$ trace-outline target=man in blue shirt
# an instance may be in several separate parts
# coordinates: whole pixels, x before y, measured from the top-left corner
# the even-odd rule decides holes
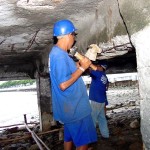
[[[71,150],[73,144],[76,146],[77,150],[88,150],[88,144],[97,141],[96,129],[95,129],[93,121],[91,115],[91,107],[90,105],[86,87],[81,77],[82,73],[91,65],[91,61],[85,57],[79,61],[78,67],[71,57],[70,59],[67,51],[72,47],[75,41],[76,29],[73,24],[70,20],[59,20],[54,25],[53,32],[53,36],[57,38],[57,43],[53,47],[49,55],[49,69],[51,82],[52,96],[52,103],[53,113],[54,119],[64,124],[64,150]]]
[[[107,101],[106,91],[108,87],[108,79],[106,75],[104,70],[107,68],[106,64],[97,63],[97,69],[96,71],[92,70],[90,71],[90,75],[92,79],[92,81],[90,87],[89,94],[89,98],[91,101],[92,113],[92,117],[95,124],[95,127],[97,122],[98,122],[101,135],[102,135],[102,138],[109,138],[109,133],[108,126],[105,114],[105,106],[108,102]]]

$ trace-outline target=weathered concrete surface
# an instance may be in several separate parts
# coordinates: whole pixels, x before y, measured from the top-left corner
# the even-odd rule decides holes
[[[150,37],[150,25],[137,33],[133,36],[133,41],[136,47],[137,51],[138,72],[139,78],[139,87],[141,98],[141,130],[146,149],[150,149],[150,127],[149,129],[150,123],[150,114],[149,110],[150,106],[150,83],[148,82],[150,79],[150,75],[149,77],[150,71],[150,50],[150,45],[149,41]]]
[[[150,115],[149,111],[150,105],[150,83],[148,82],[150,79],[149,75],[150,71],[150,60],[149,62],[150,54],[150,41],[149,43],[150,35],[150,1],[146,0],[141,1],[139,0],[135,1],[123,0],[124,1],[119,0],[120,4],[120,8],[129,33],[132,41],[136,49],[137,65],[138,74],[139,78],[139,90],[141,98],[141,103],[140,101],[141,107],[141,129],[143,140],[145,145],[145,149],[149,150],[150,148],[150,127],[149,129],[150,123]]]
[[[111,40],[114,36],[119,35],[127,35],[125,27],[118,11],[118,5],[116,0],[108,0],[104,1],[100,0],[83,0],[78,0],[74,1],[68,0],[67,1],[61,0],[53,0],[49,1],[45,0],[5,0],[1,0],[0,11],[1,9],[0,20],[0,61],[1,67],[0,72],[2,72],[4,76],[10,75],[9,71],[10,72],[15,74],[15,72],[27,72],[28,77],[34,78],[34,72],[38,69],[39,72],[47,71],[47,61],[49,50],[53,43],[52,32],[52,28],[55,21],[66,18],[72,20],[78,29],[77,47],[79,47],[79,51],[85,53],[86,49],[91,43],[95,43],[99,45],[100,43],[107,42],[106,46],[113,46]],[[110,57],[103,55],[103,59],[115,57],[117,55],[122,55],[127,53],[127,51],[120,54],[118,54],[118,51],[113,51]],[[129,41],[128,37],[123,38],[125,43]],[[31,64],[31,67],[26,66],[27,62]],[[19,66],[25,66],[20,70]],[[116,41],[114,40],[114,44],[117,45]],[[118,44],[124,44],[123,42]],[[29,70],[30,67],[33,70]],[[135,61],[133,62],[130,63],[135,63]],[[18,76],[15,77],[18,78]]]

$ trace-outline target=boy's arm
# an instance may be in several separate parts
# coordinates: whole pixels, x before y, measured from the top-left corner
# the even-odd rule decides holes
[[[106,90],[107,91],[109,87],[109,82],[107,77],[107,79]]]

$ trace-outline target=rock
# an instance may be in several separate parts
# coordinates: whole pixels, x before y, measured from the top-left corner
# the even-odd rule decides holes
[[[39,150],[39,148],[37,144],[32,145],[29,149],[30,150]]]
[[[143,148],[142,149],[142,144],[138,142],[136,142],[134,143],[129,146],[129,150],[142,150]]]
[[[26,148],[22,147],[20,147],[16,150],[26,150]]]
[[[140,124],[138,120],[136,118],[134,121],[130,123],[130,127],[134,129],[135,129],[140,127]]]

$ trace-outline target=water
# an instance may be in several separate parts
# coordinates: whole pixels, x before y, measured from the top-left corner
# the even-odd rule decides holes
[[[34,122],[39,120],[38,108],[37,99],[37,92],[35,91],[31,91],[29,92],[0,92],[0,127],[5,126],[17,124],[22,123],[24,123],[24,114],[26,114],[28,124],[29,123]]]

